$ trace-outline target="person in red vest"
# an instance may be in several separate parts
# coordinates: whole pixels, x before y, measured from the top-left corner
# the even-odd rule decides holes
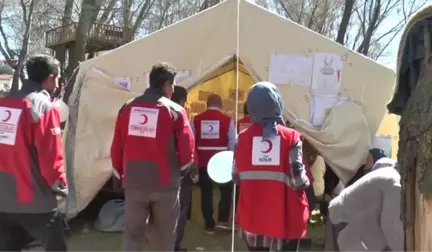
[[[252,121],[251,123],[250,117],[248,113],[247,106],[247,105],[245,102],[243,109],[244,117],[238,120],[237,123],[237,130],[239,134],[242,130],[243,130],[247,128],[251,125]]]
[[[198,174],[194,168],[195,154],[195,141],[185,109],[169,99],[172,95],[175,83],[176,70],[167,63],[160,63],[153,66],[149,77],[151,86],[145,90],[144,94],[126,102],[120,110],[116,121],[114,135],[111,147],[111,158],[113,167],[121,177],[123,184],[125,196],[125,228],[123,246],[123,251],[140,251],[142,248],[146,225],[146,221],[151,212],[155,227],[157,239],[156,247],[158,251],[173,251],[176,238],[176,229],[179,213],[179,201],[178,196],[182,177],[191,175],[190,172]]]
[[[294,129],[286,127],[282,118],[283,102],[277,87],[269,82],[260,82],[250,88],[247,100],[247,107],[253,124],[238,135],[234,159],[233,174],[234,179],[240,186],[238,209],[238,225],[241,230],[241,235],[245,238],[250,251],[298,251],[301,239],[306,235],[309,212],[307,199],[304,190],[310,183],[303,163],[302,150],[302,135]]]
[[[26,63],[28,79],[24,80],[20,91],[12,92],[7,96],[0,99],[0,251],[20,251],[31,242],[35,240],[41,243],[46,251],[67,251],[67,245],[65,240],[62,215],[60,211],[68,194],[68,186],[65,168],[65,161],[61,134],[59,109],[51,101],[52,95],[58,86],[61,72],[59,62],[50,56],[42,55],[37,55],[30,58]]]
[[[234,150],[236,131],[233,121],[230,117],[221,111],[222,105],[222,100],[219,95],[213,94],[208,97],[207,104],[207,110],[195,117],[192,124],[195,135],[197,150],[197,155],[199,170],[199,184],[201,192],[201,203],[203,218],[204,216],[206,234],[214,234],[215,223],[213,216],[213,183],[207,172],[207,165],[211,157],[220,151],[229,150]],[[218,223],[217,227],[223,229],[230,229],[229,219],[230,215],[232,195],[232,181],[224,184],[218,184],[221,196],[219,204],[218,219]]]

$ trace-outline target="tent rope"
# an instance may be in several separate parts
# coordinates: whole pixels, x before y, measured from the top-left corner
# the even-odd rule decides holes
[[[237,122],[238,124],[238,118],[239,90],[239,44],[240,12],[240,0],[237,0],[236,27],[236,51],[235,66],[236,64],[235,71],[236,78],[235,81],[235,102],[236,106],[235,111],[235,126],[236,130],[238,127]],[[235,248],[235,235],[236,229],[235,225],[236,217],[236,204],[235,206],[236,198],[236,186],[234,183],[233,187],[232,208],[232,237],[231,252],[234,252]]]

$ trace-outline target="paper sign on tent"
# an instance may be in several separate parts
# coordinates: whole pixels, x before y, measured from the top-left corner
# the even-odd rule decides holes
[[[313,57],[307,57],[294,55],[280,54],[273,54],[270,56],[269,73],[269,81],[275,84],[282,84],[297,85],[301,86],[310,87],[312,79],[313,69]]]
[[[130,91],[131,89],[131,78],[129,77],[116,77],[115,80],[117,84],[126,89]]]
[[[336,95],[340,93],[342,84],[342,72],[343,64],[342,60],[340,56],[335,54],[321,53],[317,53],[314,58],[313,73],[311,93],[315,95]]]

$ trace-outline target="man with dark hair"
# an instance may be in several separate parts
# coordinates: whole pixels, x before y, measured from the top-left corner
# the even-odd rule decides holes
[[[171,98],[171,100],[175,102],[183,107],[184,107],[187,100],[187,90],[183,87],[179,86],[175,86],[174,88],[174,92]]]
[[[192,189],[192,185],[197,182],[198,176],[183,176],[182,180],[179,198],[180,198],[180,213],[177,225],[176,234],[175,251],[187,251],[187,249],[181,247],[181,243],[184,235],[184,231],[186,223],[188,219],[188,215],[190,214],[191,203]],[[173,96],[172,94],[171,100],[184,107],[187,100],[187,90],[183,87],[179,86],[175,86]]]
[[[111,149],[111,156],[112,164],[120,176],[123,183],[125,195],[125,228],[123,246],[123,251],[137,251],[141,250],[148,217],[151,212],[154,223],[157,237],[156,248],[160,251],[173,251],[176,237],[175,231],[179,213],[179,205],[178,196],[180,187],[181,177],[192,172],[195,159],[195,140],[184,108],[169,99],[174,91],[176,70],[170,65],[166,63],[161,63],[153,66],[150,75],[150,88],[146,89],[144,94],[125,103],[120,110],[117,119]]]
[[[175,81],[175,77],[177,73],[174,67],[167,63],[163,62],[157,64],[152,67],[149,78],[150,83],[150,87],[156,90],[158,89],[162,91],[167,98],[171,98],[172,95],[174,91]]]
[[[0,251],[21,251],[31,239],[38,240],[44,247],[46,251],[67,251],[63,230],[63,225],[58,203],[62,202],[67,195],[67,183],[64,165],[64,157],[60,126],[60,118],[58,109],[51,101],[51,95],[57,87],[60,76],[59,62],[49,56],[39,55],[30,58],[26,64],[28,79],[24,81],[21,91],[12,93],[4,98],[0,98],[0,239]]]

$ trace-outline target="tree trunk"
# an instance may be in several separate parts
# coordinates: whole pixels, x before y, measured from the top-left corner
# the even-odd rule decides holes
[[[345,4],[342,18],[340,23],[336,40],[336,42],[342,44],[340,45],[344,45],[345,41],[345,38],[347,30],[352,13],[355,1],[356,0],[345,0]]]
[[[97,17],[97,15],[101,7],[102,0],[83,0],[82,5],[79,21],[76,33],[75,43],[73,47],[69,56],[69,63],[65,73],[68,78],[73,78],[70,80],[68,80],[70,84],[66,87],[65,92],[64,100],[67,101],[73,89],[74,83],[74,76],[72,76],[74,70],[79,66],[79,62],[85,60],[85,54],[87,45],[88,35],[90,29]]]
[[[74,0],[66,0],[65,5],[62,21],[62,25],[64,26],[73,22],[72,16],[74,4]],[[60,46],[56,51],[56,56],[57,60],[59,60],[62,73],[65,71],[66,51],[67,50],[66,46]],[[62,76],[64,75],[63,73]]]
[[[432,251],[432,154],[432,108],[430,95],[432,92],[432,65],[430,61],[431,57],[428,56],[425,64],[421,64],[419,78],[415,87],[401,116],[400,123],[400,135],[398,156],[398,160],[401,170],[402,196],[402,205],[405,235],[405,251]],[[413,87],[412,83],[408,83]]]
[[[377,28],[381,10],[382,5],[381,4],[381,0],[376,0],[372,13],[370,13],[371,18],[369,20],[368,28],[366,29],[363,41],[357,50],[360,53],[367,56],[369,53],[370,48],[372,39],[372,37]]]
[[[17,66],[14,73],[11,88],[11,92],[16,92],[19,88],[19,83],[21,78],[22,80],[24,76],[23,71],[24,62],[27,55],[30,32],[32,22],[33,12],[35,1],[36,0],[31,0],[28,10],[26,10],[27,8],[24,2],[21,2],[24,14],[28,14],[24,16],[25,30],[22,45],[20,51]]]

